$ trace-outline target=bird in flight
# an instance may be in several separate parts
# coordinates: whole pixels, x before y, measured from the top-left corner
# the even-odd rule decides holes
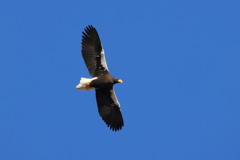
[[[112,131],[116,131],[121,130],[124,124],[119,102],[114,91],[113,86],[114,84],[124,82],[120,79],[114,78],[110,73],[106,63],[105,54],[98,34],[96,29],[92,25],[88,25],[82,33],[82,56],[90,74],[93,78],[81,78],[79,83],[76,87],[76,89],[87,91],[91,89],[95,89],[96,95],[96,99],[99,113],[103,120]]]

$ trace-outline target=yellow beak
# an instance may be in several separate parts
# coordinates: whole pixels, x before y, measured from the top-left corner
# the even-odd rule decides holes
[[[124,82],[120,79],[118,79],[119,84],[120,83],[122,83]]]

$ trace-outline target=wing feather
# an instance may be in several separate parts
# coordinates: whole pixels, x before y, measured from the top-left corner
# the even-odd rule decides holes
[[[103,120],[111,130],[116,131],[121,130],[124,124],[121,111],[120,109],[120,105],[118,101],[113,88],[103,88],[101,89],[96,89],[96,96],[98,108],[98,111]]]
[[[89,25],[84,30],[82,38],[82,55],[85,63],[87,67],[89,72],[92,77],[96,77],[102,74],[104,70],[105,71],[108,70],[104,52],[99,36],[96,29],[93,26]]]

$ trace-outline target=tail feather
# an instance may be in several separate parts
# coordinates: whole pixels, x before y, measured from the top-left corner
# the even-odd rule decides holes
[[[82,77],[80,80],[80,82],[76,87],[76,89],[78,89],[86,91],[90,90],[92,88],[87,88],[86,84],[89,83],[91,83],[91,81],[97,79],[97,77],[91,78],[86,78]]]

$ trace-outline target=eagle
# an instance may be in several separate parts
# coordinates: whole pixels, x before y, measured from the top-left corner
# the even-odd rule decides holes
[[[86,66],[92,78],[86,78],[82,77],[79,84],[76,87],[76,89],[87,91],[94,88],[96,95],[96,100],[98,108],[99,115],[101,116],[103,120],[112,131],[117,131],[121,130],[124,125],[124,123],[120,107],[120,104],[116,96],[113,86],[114,84],[124,82],[120,79],[114,78],[110,73],[106,62],[105,55],[97,30],[92,25],[88,25],[82,33],[82,50],[81,52]]]

